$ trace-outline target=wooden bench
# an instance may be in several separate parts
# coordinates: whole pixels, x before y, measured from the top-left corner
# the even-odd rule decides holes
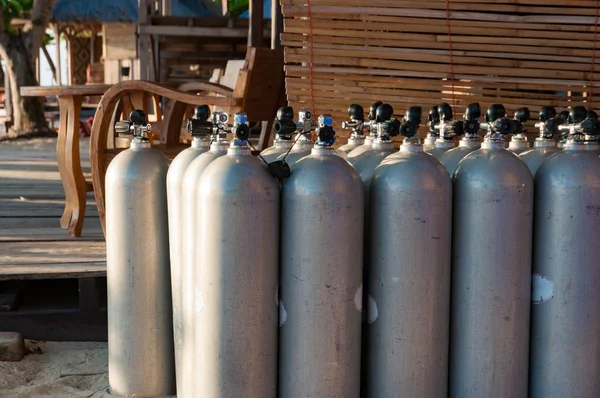
[[[134,92],[144,92],[152,96],[159,96],[170,100],[165,108],[160,134],[160,143],[153,146],[171,159],[188,146],[180,144],[180,133],[186,109],[189,105],[196,106],[206,104],[212,107],[217,106],[227,110],[230,115],[242,111],[246,112],[250,121],[273,121],[278,108],[284,103],[284,85],[283,54],[282,50],[273,50],[262,48],[248,48],[245,65],[240,71],[234,89],[211,83],[191,83],[189,89],[194,92],[214,93],[218,96],[198,95],[171,88],[164,85],[146,81],[126,81],[119,83],[108,89],[99,102],[93,124],[90,145],[90,156],[94,193],[102,226],[105,233],[105,172],[112,158],[124,149],[107,147],[110,135],[114,136],[114,111],[121,98]],[[259,142],[262,146],[269,140],[270,129],[264,129]]]

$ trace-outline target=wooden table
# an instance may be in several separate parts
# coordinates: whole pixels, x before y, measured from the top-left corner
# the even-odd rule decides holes
[[[79,146],[79,123],[83,97],[103,95],[113,85],[97,84],[89,85],[57,86],[49,86],[43,87],[39,86],[21,87],[20,92],[22,96],[33,97],[57,96],[58,98],[60,116],[57,149],[58,167],[65,194],[65,207],[60,222],[61,227],[68,230],[69,235],[77,237],[81,235],[86,206],[86,193],[94,190],[91,181],[86,181],[81,166]]]

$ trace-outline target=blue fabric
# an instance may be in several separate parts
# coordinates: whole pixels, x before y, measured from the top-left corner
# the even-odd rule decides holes
[[[57,0],[52,11],[52,20],[66,22],[138,22],[138,0]],[[197,0],[172,0],[172,16],[209,17],[215,16]]]
[[[265,19],[271,19],[271,14],[272,0],[265,0],[264,2],[263,17]],[[249,18],[249,10],[246,10],[244,13],[240,14],[239,18]]]

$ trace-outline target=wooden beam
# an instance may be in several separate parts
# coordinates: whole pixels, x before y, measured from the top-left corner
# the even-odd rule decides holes
[[[264,4],[263,0],[250,0],[249,5],[249,16],[250,20],[249,33],[248,32],[249,39],[248,46],[257,48],[263,46],[264,32]]]
[[[282,45],[281,40],[281,34],[283,31],[283,17],[282,10],[279,3],[279,0],[272,0],[271,17],[271,49],[281,49]]]
[[[192,36],[213,37],[247,37],[249,32],[245,29],[239,28],[213,27],[178,26],[145,25],[139,25],[139,34],[170,36],[184,36],[188,37]]]
[[[61,85],[62,84],[61,80],[62,78],[61,73],[62,71],[61,66],[61,62],[60,39],[60,32],[58,27],[54,27],[55,44],[56,66],[56,81],[57,85]]]

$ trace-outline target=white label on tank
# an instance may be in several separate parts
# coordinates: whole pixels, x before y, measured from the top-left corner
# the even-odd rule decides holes
[[[354,297],[354,301],[356,309],[360,312],[362,312],[362,298],[363,292],[362,294],[363,288],[362,282],[361,284],[356,291]]]
[[[532,276],[532,298],[533,304],[539,304],[543,303],[547,301],[553,297],[554,290],[554,286],[553,282],[549,280],[546,276],[539,274],[534,273]]]
[[[279,325],[280,327],[284,325],[287,319],[287,313],[284,306],[283,300],[279,300]]]
[[[368,295],[367,304],[367,322],[370,324],[374,322],[378,317],[378,310],[376,302],[374,298],[370,295]]]
[[[195,312],[197,313],[202,312],[205,306],[205,301],[202,293],[199,288],[196,288],[195,291],[195,298],[194,296],[195,302]]]

